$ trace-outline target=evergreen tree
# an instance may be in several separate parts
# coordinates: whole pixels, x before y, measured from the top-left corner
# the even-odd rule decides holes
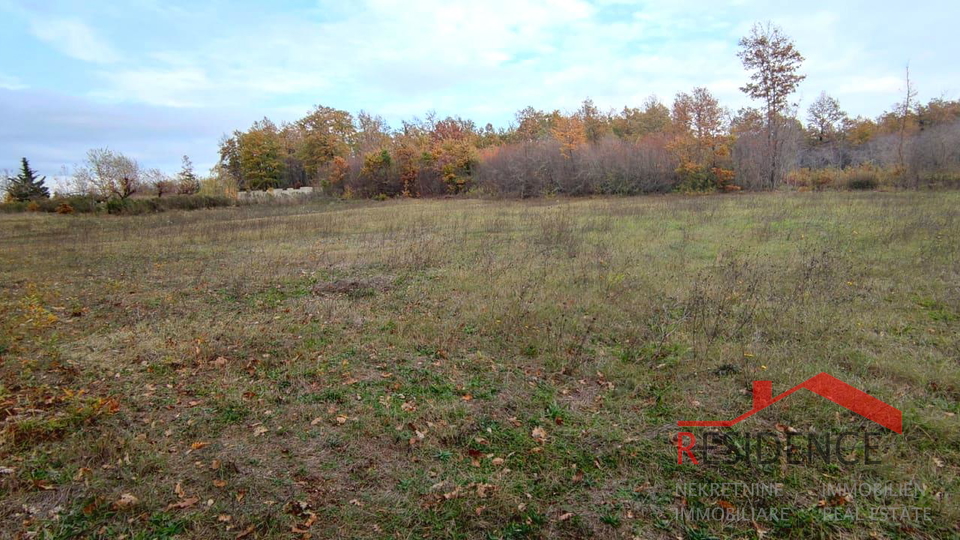
[[[48,189],[44,184],[46,177],[37,177],[36,173],[30,167],[27,159],[22,157],[21,167],[21,171],[16,177],[8,178],[8,184],[6,187],[7,194],[10,199],[17,201],[25,201],[43,198],[49,198],[50,194]]]

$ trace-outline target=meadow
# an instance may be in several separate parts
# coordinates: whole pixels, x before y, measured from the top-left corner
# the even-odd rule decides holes
[[[0,214],[0,536],[7,538],[685,538],[948,538],[960,536],[960,421],[960,191],[776,193],[584,199],[321,201],[297,205],[259,205],[132,216]],[[770,379],[777,394],[825,371],[903,411],[903,435],[886,433],[881,463],[776,463],[754,466],[677,464],[677,420],[734,418],[750,408],[752,381]],[[807,391],[738,425],[784,434],[796,431],[875,430],[875,424]],[[794,508],[789,518],[762,520],[688,520],[678,511],[691,508],[744,508],[761,505]],[[680,494],[682,483],[757,481],[783,485],[779,494],[763,497]],[[858,493],[824,500],[818,486],[856,482],[922,485],[907,501]],[[874,509],[893,505],[923,508],[928,520],[824,519],[824,507]]]

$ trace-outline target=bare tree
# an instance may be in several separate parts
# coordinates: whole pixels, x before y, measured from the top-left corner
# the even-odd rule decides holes
[[[917,91],[913,86],[911,80],[909,66],[908,64],[905,70],[905,79],[904,100],[896,106],[899,118],[898,135],[898,167],[901,172],[905,170],[905,163],[904,150],[908,118],[913,108],[913,102],[917,95]]]
[[[75,182],[78,189],[103,198],[113,198],[126,199],[142,188],[141,169],[137,161],[124,155],[105,148],[88,150],[85,163],[79,166],[74,173]]]
[[[173,180],[157,168],[144,170],[141,174],[141,184],[145,186],[152,186],[158,197],[161,198],[165,194],[171,194],[176,192],[177,186]]]
[[[765,110],[765,157],[766,165],[765,178],[769,188],[776,187],[783,175],[783,134],[788,124],[787,118],[790,114],[789,96],[795,91],[797,86],[806,76],[797,73],[804,59],[796,49],[792,40],[778,27],[770,23],[758,24],[754,25],[749,35],[741,39],[739,56],[745,68],[752,71],[751,81],[740,89],[752,98],[763,101]]]

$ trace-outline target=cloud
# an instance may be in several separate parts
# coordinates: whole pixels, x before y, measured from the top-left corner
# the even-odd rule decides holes
[[[5,75],[0,72],[0,89],[15,90],[19,90],[28,88],[28,86],[22,83],[20,79],[16,77],[12,76]]]
[[[748,0],[704,5],[702,0],[493,0],[453,3],[448,0],[313,0],[294,4],[198,2],[183,0],[138,0],[122,5],[74,0],[23,2],[11,18],[27,21],[26,29],[67,57],[37,50],[29,58],[42,58],[43,74],[27,61],[0,51],[7,77],[0,76],[0,88],[24,90],[0,106],[0,146],[45,154],[50,162],[79,160],[87,147],[109,145],[154,161],[150,166],[175,167],[179,154],[188,153],[199,162],[216,160],[216,138],[267,114],[277,122],[295,120],[317,103],[355,112],[362,109],[385,116],[393,125],[431,110],[505,127],[523,106],[571,111],[587,96],[603,109],[637,106],[652,93],[668,103],[676,93],[705,85],[732,111],[751,103],[738,88],[748,79],[736,56],[738,41],[755,21],[773,20],[792,36],[807,60],[802,70],[808,75],[795,97],[802,109],[823,90],[836,96],[852,115],[875,116],[899,99],[904,64],[909,61],[923,100],[948,90],[954,98],[960,87],[960,73],[950,55],[959,42],[950,25],[960,12],[953,4],[933,19],[884,1],[782,3]],[[44,129],[36,132],[18,108],[34,107]],[[28,95],[47,96],[50,102],[26,99]],[[110,43],[123,44],[122,56]],[[11,0],[0,0],[1,11]],[[59,93],[40,93],[55,87]]]
[[[30,28],[33,35],[68,56],[87,62],[107,64],[114,63],[121,59],[121,55],[107,42],[98,36],[92,28],[78,19],[58,19],[38,18],[31,21]]]
[[[63,166],[71,166],[79,162],[90,148],[109,147],[139,160],[146,166],[175,172],[181,155],[189,154],[200,171],[213,165],[216,158],[217,142],[222,134],[251,121],[257,113],[223,109],[196,110],[186,115],[172,114],[169,108],[135,104],[106,104],[53,92],[30,90],[0,90],[0,169],[12,166],[24,155],[44,174],[55,174]]]
[[[149,68],[118,71],[114,73],[106,72],[102,75],[112,83],[108,90],[95,91],[91,95],[100,97],[133,96],[139,103],[171,107],[198,107],[208,104],[207,100],[201,99],[201,95],[215,88],[204,70],[196,67],[175,67],[166,69],[155,69]]]

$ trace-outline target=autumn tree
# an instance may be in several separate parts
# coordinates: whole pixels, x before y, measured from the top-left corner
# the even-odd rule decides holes
[[[7,177],[5,188],[7,198],[14,201],[26,201],[49,198],[49,191],[45,184],[46,177],[38,177],[29,164],[28,160],[25,157],[21,159],[21,169],[19,175],[12,177]]]
[[[404,121],[402,129],[394,136],[393,141],[397,170],[401,187],[401,194],[406,197],[416,197],[422,195],[425,182],[429,176],[433,176],[432,166],[434,159],[431,147],[429,130],[418,122],[408,122]]]
[[[371,152],[363,156],[363,163],[360,174],[364,179],[366,185],[371,187],[374,194],[392,196],[398,194],[397,186],[392,185],[391,176],[392,159],[389,152],[385,149]]]
[[[177,193],[183,195],[189,195],[196,194],[200,189],[200,183],[198,178],[194,172],[193,165],[188,156],[184,155],[182,159],[181,171],[177,174],[175,188]]]
[[[570,158],[575,150],[587,142],[587,130],[581,116],[577,115],[571,116],[560,116],[554,121],[551,129],[551,133],[554,139],[560,143],[561,154],[566,158]]]
[[[355,153],[359,155],[364,155],[374,151],[391,148],[392,143],[391,130],[385,119],[378,115],[372,115],[364,111],[360,111],[357,116],[356,120],[355,133],[353,139],[353,145]]]
[[[434,120],[431,114],[428,118],[430,147],[428,156],[421,156],[421,163],[432,166],[433,170],[440,175],[440,179],[449,193],[460,193],[466,191],[471,185],[471,174],[477,160],[476,144],[477,134],[476,126],[472,121],[456,117],[448,117],[441,120]]]
[[[824,143],[832,141],[843,129],[847,115],[841,110],[839,101],[823,92],[819,96],[810,106],[808,110],[808,128],[813,134],[817,142]]]
[[[674,135],[669,147],[677,154],[679,165],[677,172],[683,189],[700,190],[727,189],[732,183],[734,173],[730,170],[728,140],[725,131],[727,112],[706,88],[697,87],[690,94],[679,92],[674,100],[672,121]]]
[[[796,49],[792,40],[778,27],[770,23],[758,24],[753,26],[749,35],[739,41],[740,50],[738,55],[747,70],[752,71],[751,81],[740,89],[753,99],[759,100],[763,103],[765,141],[763,174],[767,188],[774,188],[783,176],[783,146],[790,106],[789,99],[805,76],[798,73],[804,58]]]
[[[673,107],[673,124],[680,139],[684,154],[681,158],[704,166],[711,165],[715,162],[715,152],[723,134],[725,119],[727,114],[724,108],[720,106],[719,102],[706,88],[698,87],[688,94],[682,92],[677,94]]]
[[[309,114],[296,123],[302,134],[302,142],[298,153],[298,157],[302,163],[308,179],[315,179],[319,175],[322,166],[331,161],[337,156],[347,157],[356,143],[357,134],[352,115],[348,112],[318,105]]]
[[[591,99],[587,98],[582,103],[576,115],[583,126],[583,130],[586,141],[594,144],[600,141],[609,131],[609,123],[607,118],[600,111]]]
[[[281,140],[277,126],[267,119],[255,123],[247,132],[239,134],[238,149],[238,157],[240,169],[240,186],[255,190],[261,190],[280,186],[284,170],[283,154]]]
[[[670,109],[662,103],[654,96],[650,96],[644,102],[642,108],[632,108],[626,107],[618,114],[611,118],[611,129],[614,134],[623,139],[635,142],[648,135],[659,133],[664,133],[669,130],[672,123]]]
[[[554,122],[559,115],[557,112],[550,114],[536,109],[532,107],[527,107],[516,113],[516,119],[517,125],[513,131],[511,138],[517,142],[530,142],[550,137]]]
[[[917,105],[916,112],[918,127],[920,131],[942,125],[953,124],[960,120],[960,100],[956,100],[952,101],[941,98],[933,98],[925,105]]]

